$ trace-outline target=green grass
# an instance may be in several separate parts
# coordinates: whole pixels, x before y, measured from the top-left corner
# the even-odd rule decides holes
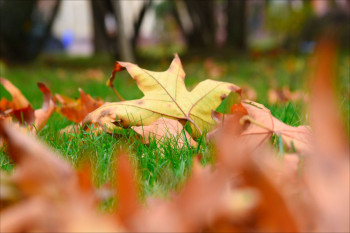
[[[69,161],[74,167],[79,168],[87,160],[92,166],[94,184],[98,187],[107,183],[113,183],[116,161],[116,155],[122,150],[128,152],[137,170],[139,184],[141,189],[140,199],[150,196],[160,196],[165,197],[173,190],[179,190],[189,174],[194,156],[200,155],[202,164],[214,164],[215,159],[213,145],[206,142],[205,137],[201,137],[197,140],[200,146],[193,148],[186,145],[181,148],[177,146],[176,141],[169,139],[160,144],[155,139],[151,140],[149,145],[143,145],[140,137],[132,129],[124,129],[111,135],[104,132],[96,136],[91,132],[83,132],[67,135],[59,135],[59,130],[73,123],[55,112],[38,136],[38,137]],[[5,67],[2,63],[1,76],[8,79],[17,86],[32,104],[34,108],[40,108],[42,101],[42,95],[36,85],[37,82],[42,82],[48,86],[53,93],[58,93],[73,97],[79,97],[78,88],[80,87],[87,93],[94,97],[100,97],[106,101],[118,101],[112,90],[105,85],[115,62],[104,57],[87,59],[76,59],[60,58],[52,59],[44,58],[32,64],[23,66]],[[234,83],[239,86],[249,85],[257,91],[258,95],[257,101],[267,106],[275,117],[292,126],[296,126],[308,123],[304,103],[288,103],[280,105],[268,105],[266,96],[269,88],[277,88],[290,85],[292,89],[303,89],[306,93],[305,82],[307,75],[306,57],[289,56],[285,58],[273,58],[254,60],[247,57],[239,57],[218,61],[218,64],[226,70],[217,80]],[[339,92],[341,97],[339,103],[342,107],[340,113],[345,125],[349,130],[349,117],[348,112],[350,108],[349,96],[349,57],[344,55],[338,68],[340,79]],[[189,90],[193,89],[199,82],[212,77],[206,69],[202,59],[183,59],[183,64],[186,75],[185,83]],[[142,97],[142,93],[137,87],[134,81],[126,71],[118,74],[114,84],[125,99],[134,99]],[[164,71],[169,65],[172,59],[166,59],[158,62],[140,62],[138,66],[155,71]],[[4,152],[0,152],[0,162],[1,170],[11,172],[15,167]],[[115,203],[109,199],[102,208],[107,210]],[[10,95],[0,86],[1,96],[10,99]],[[274,138],[272,142],[279,148],[278,138]],[[96,70],[99,75],[90,75]]]

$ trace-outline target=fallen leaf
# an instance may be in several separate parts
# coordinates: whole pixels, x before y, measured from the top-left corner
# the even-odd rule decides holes
[[[246,121],[250,122],[249,126],[240,136],[242,143],[250,144],[254,148],[262,144],[271,138],[273,134],[281,136],[282,140],[286,146],[290,149],[295,148],[298,153],[305,154],[309,154],[311,149],[312,143],[312,138],[311,129],[307,126],[302,126],[294,127],[287,125],[276,118],[272,116],[271,112],[266,107],[260,104],[247,100],[242,103],[249,115],[243,116],[240,121],[243,123]]]
[[[303,102],[308,103],[309,99],[309,95],[305,91],[297,90],[292,92],[289,88],[285,87],[281,88],[283,89],[270,89],[268,92],[268,103],[271,105],[278,103],[285,103],[289,101],[295,102],[300,101],[302,100]]]
[[[216,140],[218,147],[218,162],[219,166],[224,168],[229,171],[234,171],[236,175],[232,182],[235,190],[239,190],[243,188],[249,188],[255,191],[257,196],[258,200],[251,200],[257,202],[255,206],[251,209],[249,214],[242,219],[223,222],[219,222],[215,229],[224,229],[228,232],[244,232],[248,231],[259,232],[299,232],[298,218],[294,217],[297,212],[289,207],[294,204],[294,199],[290,200],[290,195],[285,193],[281,183],[287,175],[281,168],[284,165],[277,161],[277,157],[271,149],[271,147],[254,145],[259,147],[259,150],[251,150],[251,145],[246,145],[242,140],[240,136],[229,130],[223,130],[229,127],[228,124],[232,124],[231,129],[239,126],[239,119],[228,123],[220,132],[220,140]]]
[[[1,99],[3,103],[6,103],[1,110],[2,114],[1,119],[2,119],[12,124],[17,128],[23,132],[27,131],[29,134],[35,135],[45,126],[49,118],[52,114],[56,108],[56,104],[53,102],[53,98],[50,90],[42,83],[38,83],[38,87],[43,94],[44,99],[43,104],[41,109],[34,110],[31,105],[17,88],[13,86],[11,82],[3,78],[0,78],[1,83],[3,84],[5,88],[9,91],[13,98],[13,100],[9,102],[5,99]],[[12,116],[16,117],[19,122],[14,122]]]
[[[87,80],[92,80],[100,82],[103,82],[105,77],[104,73],[99,69],[95,68],[96,69],[91,69],[87,70],[84,74],[85,78],[89,79]]]
[[[206,128],[209,131],[215,127],[216,123],[210,116],[211,110],[216,109],[222,100],[222,95],[226,96],[231,92],[236,92],[240,93],[241,89],[233,84],[210,80],[202,81],[195,89],[190,92],[187,91],[184,81],[185,75],[179,57],[176,55],[168,70],[164,72],[154,72],[143,69],[134,64],[123,62],[116,62],[114,70],[109,82],[112,83],[114,78],[114,74],[126,68],[134,80],[135,79],[138,86],[145,96],[138,100],[132,100],[106,104],[88,115],[83,122],[85,124],[98,124],[101,128],[106,124],[108,128],[113,128],[114,125],[124,127],[147,125],[151,124],[161,116],[180,120],[181,123],[187,121],[191,122],[192,131],[194,137],[198,137]]]
[[[149,139],[154,137],[155,136],[157,140],[161,141],[165,139],[166,138],[175,140],[180,147],[181,147],[187,144],[184,141],[184,133],[186,137],[185,141],[186,140],[192,147],[197,147],[197,144],[185,130],[184,130],[182,125],[176,120],[169,119],[161,117],[150,125],[148,126],[142,126],[132,127],[132,129],[143,137],[143,141],[145,144],[149,144]]]
[[[258,190],[260,197],[260,201],[255,211],[252,215],[252,218],[255,218],[255,227],[257,231],[272,232],[300,232],[296,219],[293,214],[288,205],[288,200],[279,188],[273,181],[273,177],[269,174],[270,170],[266,167],[254,160],[249,164],[249,159],[243,168],[243,177],[245,184]],[[258,156],[261,156],[261,152],[258,152]]]
[[[224,75],[227,71],[227,65],[219,65],[215,62],[214,61],[212,57],[205,59],[204,64],[204,70],[208,73],[210,77],[214,79],[218,79]]]
[[[2,111],[4,111],[8,109],[20,109],[28,107],[30,104],[26,98],[23,95],[20,90],[13,85],[10,81],[4,78],[0,77],[0,82],[4,87],[11,95],[12,97],[12,101],[9,101],[4,98],[4,96],[1,100],[0,109]]]
[[[26,125],[25,124],[29,125],[33,123],[34,119],[34,111],[31,105],[28,100],[24,97],[20,90],[13,85],[10,81],[4,78],[0,78],[0,82],[4,87],[11,95],[12,97],[12,101],[9,101],[3,97],[1,100],[0,105],[0,112],[4,112],[9,109],[13,110],[10,113],[15,116],[22,125]]]
[[[14,203],[1,210],[0,227],[1,232],[11,232],[15,231],[28,232],[38,231],[43,232],[74,232],[81,231],[85,232],[89,231],[96,232],[101,231],[106,232],[125,231],[119,223],[95,212],[97,207],[95,200],[96,198],[91,181],[91,177],[87,177],[85,172],[80,174],[76,173],[70,165],[33,138],[23,134],[2,120],[0,120],[0,136],[7,141],[9,156],[16,163],[16,167],[14,173],[9,178],[12,185],[18,188],[16,191],[20,193],[22,199],[16,199],[16,203]]]
[[[213,174],[210,167],[202,167],[199,160],[195,158],[194,162],[192,175],[185,185],[180,194],[173,196],[170,201],[154,200],[152,205],[145,209],[139,211],[134,222],[134,230],[138,231],[169,232],[190,232],[203,230],[211,216],[213,213],[215,218],[218,205],[224,197],[227,181],[222,173]]]
[[[88,114],[98,108],[102,105],[104,101],[98,98],[97,100],[93,99],[90,95],[86,94],[83,90],[79,88],[80,97],[81,98],[77,100],[58,94],[55,95],[56,100],[62,105],[61,107],[57,108],[57,111],[68,119],[76,123],[80,123],[85,117]]]
[[[117,189],[116,191],[119,203],[120,203],[117,210],[117,215],[120,220],[124,224],[129,227],[132,223],[133,218],[136,213],[140,208],[138,201],[138,192],[135,178],[135,173],[132,165],[126,154],[121,153],[118,158],[118,166],[116,175],[117,179]]]
[[[3,120],[0,121],[1,127],[0,134],[2,138],[9,142],[7,147],[10,157],[17,165],[17,169],[15,170],[14,179],[18,181],[23,188],[25,190],[30,193],[42,192],[43,190],[50,191],[50,186],[68,186],[66,178],[72,176],[73,171],[67,163],[60,159],[53,153],[46,148],[42,146],[32,138],[26,136],[7,124]]]
[[[244,99],[248,99],[252,101],[256,101],[257,99],[257,94],[255,90],[255,89],[248,85],[244,85],[242,88],[242,98]]]
[[[338,115],[337,103],[335,93],[332,85],[335,80],[335,66],[337,59],[337,54],[335,41],[331,38],[325,37],[320,40],[316,46],[315,53],[313,57],[314,68],[310,112],[310,121],[314,129],[315,141],[315,149],[309,157],[305,158],[305,178],[310,192],[316,207],[314,215],[317,223],[318,231],[329,232],[350,232],[350,203],[349,199],[350,193],[350,184],[349,138],[347,137]]]
[[[43,84],[38,82],[38,86],[43,94],[44,98],[44,101],[41,109],[39,109],[35,110],[34,115],[34,123],[36,132],[39,132],[46,124],[49,118],[55,110],[56,109],[56,105],[53,100],[53,97],[51,91]]]

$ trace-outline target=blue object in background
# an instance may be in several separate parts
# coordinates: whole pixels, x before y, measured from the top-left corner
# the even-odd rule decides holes
[[[66,48],[72,44],[74,40],[74,31],[71,29],[66,29],[63,31],[62,38],[62,43],[64,47],[65,48]]]
[[[299,50],[303,53],[313,53],[314,49],[316,43],[313,41],[302,41],[299,45]]]

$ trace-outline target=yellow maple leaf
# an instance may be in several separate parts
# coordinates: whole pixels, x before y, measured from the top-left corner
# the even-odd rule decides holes
[[[206,80],[200,83],[190,92],[187,90],[184,82],[185,74],[179,57],[176,55],[167,71],[159,72],[149,71],[141,68],[137,65],[126,62],[116,62],[112,76],[109,83],[113,81],[115,73],[126,69],[136,82],[140,90],[144,93],[144,97],[140,99],[105,104],[91,113],[84,119],[83,124],[93,124],[112,129],[118,126],[125,127],[145,125],[149,125],[162,116],[171,119],[177,119],[183,124],[187,121],[191,122],[192,134],[195,138],[200,135],[204,129],[210,130],[214,128],[216,123],[211,117],[211,111],[217,108],[223,99],[231,92],[241,92],[240,88],[233,84],[211,80]]]

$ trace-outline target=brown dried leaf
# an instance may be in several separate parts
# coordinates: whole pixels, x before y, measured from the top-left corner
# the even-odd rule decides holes
[[[232,137],[232,133],[228,131],[221,131],[223,144],[220,140],[218,143],[219,147],[218,162],[228,170],[235,171],[237,175],[233,183],[235,189],[250,188],[254,190],[258,198],[257,204],[245,218],[237,221],[233,220],[220,223],[217,227],[219,229],[223,228],[230,232],[234,231],[239,232],[253,231],[276,232],[298,232],[299,228],[297,221],[290,207],[294,200],[289,200],[289,196],[285,195],[283,187],[280,185],[284,178],[285,173],[281,169],[281,164],[276,162],[276,158],[272,151],[260,146],[258,150],[251,151],[251,145],[245,145],[240,137]],[[237,125],[237,120],[232,123]]]
[[[279,189],[279,187],[274,184],[273,179],[269,174],[271,169],[266,169],[267,167],[262,166],[262,164],[252,161],[251,165],[248,163],[244,169],[243,176],[246,183],[250,187],[256,188],[259,192],[261,201],[259,203],[255,213],[252,217],[255,218],[255,226],[257,231],[274,232],[299,232],[299,227],[288,205],[288,199],[285,198],[282,193]],[[259,156],[261,156],[261,152],[259,152]]]
[[[0,111],[4,111],[8,109],[22,109],[28,107],[30,104],[26,98],[23,95],[20,90],[13,85],[10,81],[4,78],[0,77],[0,82],[4,87],[11,95],[12,97],[12,101],[9,101],[4,98],[1,99],[0,106]]]
[[[336,63],[336,50],[334,41],[329,38],[323,38],[317,45],[313,59],[315,63],[314,72],[314,79],[312,87],[311,106],[310,110],[311,120],[316,140],[315,149],[310,157],[305,159],[306,169],[305,176],[308,187],[316,207],[315,214],[319,231],[330,232],[350,232],[350,203],[349,199],[350,193],[350,181],[349,140],[344,132],[337,113],[337,104],[332,86],[332,82],[335,80],[334,67]]]
[[[171,201],[165,201],[153,200],[148,209],[142,210],[137,214],[134,224],[136,231],[174,232],[190,232],[203,230],[212,216],[215,218],[217,211],[217,206],[221,203],[224,196],[224,191],[226,187],[227,181],[225,177],[222,173],[218,174],[212,174],[210,167],[202,168],[200,164],[199,160],[194,160],[194,164],[192,176],[187,182],[180,194],[172,197]]]
[[[217,79],[218,79],[224,75],[227,71],[227,66],[226,64],[222,65],[217,64],[214,60],[214,59],[210,57],[210,58],[205,59],[204,64],[204,70],[205,70],[208,75],[209,73],[210,78]]]
[[[301,100],[305,102],[306,103],[308,103],[309,99],[309,95],[304,91],[299,90],[291,92],[289,88],[285,87],[281,88],[283,89],[270,89],[268,92],[268,103],[271,105],[278,103],[285,103],[289,101],[296,102]]]
[[[43,84],[42,83],[38,83],[38,85],[44,97],[44,101],[42,107],[42,109],[39,109],[35,110],[34,114],[34,118],[35,132],[39,132],[46,124],[49,118],[55,110],[56,109],[56,105],[54,101],[53,102],[53,97],[50,90]]]
[[[11,205],[1,210],[0,227],[1,232],[15,231],[28,232],[38,231],[45,232],[86,232],[90,231],[95,232],[99,231],[106,232],[125,231],[118,222],[96,213],[96,197],[91,182],[91,178],[86,171],[78,174],[72,169],[70,165],[58,157],[46,148],[33,139],[19,132],[3,121],[0,121],[0,136],[8,142],[9,155],[15,162],[17,166],[15,172],[10,177],[13,184],[17,186],[23,197],[17,204]]]
[[[26,131],[32,135],[36,135],[45,125],[52,114],[56,107],[55,103],[53,102],[53,98],[50,90],[42,83],[38,83],[38,86],[43,94],[44,98],[42,109],[38,109],[34,111],[30,104],[16,87],[15,87],[7,80],[1,77],[0,81],[13,97],[13,100],[7,105],[1,106],[12,109],[0,109],[5,113],[1,115],[1,119],[5,120],[9,123],[12,123],[15,127],[19,129],[23,132]],[[11,115],[16,117],[20,124],[13,122]],[[5,103],[8,100],[4,99]],[[25,105],[25,107],[21,107]]]
[[[80,123],[85,117],[87,114],[93,111],[99,107],[104,103],[104,101],[98,98],[96,100],[91,97],[90,95],[86,94],[83,90],[79,88],[80,98],[80,99],[75,100],[65,96],[57,94],[55,95],[56,99],[62,106],[58,108],[57,109],[58,112],[63,115],[68,119],[76,123]]]
[[[118,167],[116,176],[117,178],[117,195],[119,203],[118,209],[117,211],[117,215],[123,224],[130,227],[134,216],[140,207],[138,201],[138,196],[134,169],[126,154],[122,153],[118,159]]]
[[[288,148],[292,148],[292,144],[298,153],[305,154],[309,154],[311,149],[312,143],[312,135],[308,126],[304,126],[294,127],[287,125],[279,120],[272,116],[270,111],[266,107],[261,104],[246,100],[243,103],[244,108],[249,112],[249,116],[245,116],[240,119],[242,124],[246,121],[250,122],[249,126],[240,136],[242,143],[246,143],[252,145],[252,148],[256,148],[258,146],[262,144],[272,137],[273,134],[276,134],[277,136],[281,136],[284,143]]]
[[[1,128],[0,133],[1,137],[8,142],[8,150],[10,158],[18,165],[13,176],[16,181],[27,194],[31,194],[49,192],[56,187],[68,187],[67,181],[72,180],[73,180],[74,173],[72,169],[67,163],[60,159],[54,154],[46,148],[41,145],[32,138],[26,136],[7,124],[3,121],[0,121]],[[70,179],[66,180],[68,176]]]
[[[4,78],[0,78],[0,82],[4,87],[11,95],[13,100],[9,101],[4,98],[1,99],[0,106],[0,112],[7,112],[16,117],[21,124],[24,125],[30,125],[33,123],[34,119],[34,111],[31,105],[28,101],[23,95],[18,88],[17,88],[8,80]],[[11,110],[13,111],[6,111],[8,110],[12,109]]]

